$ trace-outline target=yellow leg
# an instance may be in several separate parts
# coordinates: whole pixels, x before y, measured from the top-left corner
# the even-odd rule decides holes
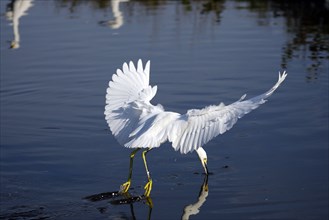
[[[126,193],[129,189],[131,184],[132,173],[133,169],[133,161],[135,154],[142,148],[138,148],[133,151],[132,152],[130,155],[130,162],[129,173],[127,182],[123,183],[120,187],[120,191],[118,192],[122,193]]]
[[[149,197],[150,194],[152,189],[152,181],[149,170],[148,169],[146,158],[146,154],[153,148],[148,148],[147,150],[143,151],[142,155],[144,163],[144,164],[146,171],[148,179],[148,181],[144,188],[145,189],[144,196]]]

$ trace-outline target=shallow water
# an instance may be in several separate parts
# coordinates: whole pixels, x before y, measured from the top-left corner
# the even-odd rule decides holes
[[[11,1],[0,1],[1,7],[1,116],[1,181],[1,219],[180,219],[191,214],[191,219],[328,219],[328,54],[328,9],[322,1],[287,3],[279,1],[128,1],[124,2],[104,1],[48,1],[34,0],[17,22],[10,21],[7,5]],[[181,155],[167,143],[148,154],[148,161],[154,183],[151,196],[153,209],[146,200],[124,205],[116,205],[112,202],[123,197],[107,198],[94,202],[83,198],[89,196],[118,190],[120,184],[125,181],[128,170],[130,151],[119,146],[108,129],[103,114],[107,84],[115,70],[125,61],[141,59],[151,61],[151,83],[158,86],[158,93],[152,103],[160,103],[168,110],[184,113],[187,109],[198,108],[222,102],[229,104],[247,93],[249,97],[260,94],[270,88],[277,79],[277,71],[286,69],[289,75],[286,80],[265,105],[244,117],[227,133],[215,139],[206,145],[209,169],[213,173],[208,180],[209,191],[204,190],[202,168],[196,153]],[[132,196],[142,195],[146,178],[142,161],[138,154],[135,161]],[[17,49],[10,49],[11,42],[19,36],[19,40],[15,44]],[[196,209],[188,213],[191,203]]]

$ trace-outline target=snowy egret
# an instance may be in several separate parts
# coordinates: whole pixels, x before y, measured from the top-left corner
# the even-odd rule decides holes
[[[19,21],[22,16],[27,15],[27,12],[32,5],[33,7],[33,0],[15,0],[10,3],[7,6],[6,16],[8,20],[12,20],[13,30],[14,35],[14,39],[11,43],[10,48],[12,49],[16,49],[20,47],[20,42],[19,25]]]
[[[124,23],[124,18],[123,14],[120,10],[120,4],[124,2],[129,2],[129,0],[111,0],[111,5],[113,17],[113,19],[108,21],[100,21],[99,24],[104,26],[108,26],[112,28],[113,29],[119,29]]]
[[[285,79],[287,75],[285,71],[281,74],[279,71],[279,78],[275,85],[268,91],[258,96],[245,100],[246,95],[244,95],[237,101],[229,105],[220,104],[206,107],[202,109],[194,109],[188,110],[186,114],[181,114],[174,112],[165,111],[161,105],[152,105],[150,102],[157,92],[157,86],[149,86],[150,66],[150,61],[147,62],[144,68],[141,60],[138,60],[137,69],[132,61],[123,64],[122,70],[118,69],[113,75],[108,87],[106,96],[105,117],[112,133],[118,142],[125,147],[134,149],[130,155],[130,164],[128,180],[120,186],[120,192],[125,193],[129,190],[131,183],[134,156],[140,149],[144,149],[142,156],[148,180],[144,188],[145,189],[144,196],[149,197],[152,187],[152,181],[146,159],[146,155],[150,150],[158,147],[163,143],[167,141],[171,142],[174,149],[184,154],[191,152],[196,151],[200,159],[206,174],[208,176],[207,159],[206,151],[202,147],[212,139],[232,128],[239,118],[266,102],[266,98],[270,96],[279,86]]]

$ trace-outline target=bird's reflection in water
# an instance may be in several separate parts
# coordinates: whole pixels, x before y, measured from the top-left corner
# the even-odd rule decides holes
[[[105,200],[109,200],[110,204],[115,205],[129,205],[132,219],[136,219],[134,209],[134,203],[138,202],[142,202],[148,206],[148,215],[147,219],[151,219],[151,215],[153,206],[153,203],[151,197],[147,197],[143,195],[137,196],[132,195],[128,192],[123,194],[118,191],[111,192],[107,192],[88,196],[83,198],[92,202],[97,202]],[[200,189],[198,196],[197,202],[188,205],[184,207],[183,211],[182,220],[188,220],[191,215],[195,215],[199,213],[202,206],[206,200],[209,193],[208,186],[208,175],[206,175]],[[105,213],[107,208],[103,207],[98,209],[101,213]]]
[[[116,29],[120,28],[123,24],[124,22],[124,18],[122,13],[120,10],[120,3],[123,2],[127,2],[130,0],[111,0],[111,6],[114,19],[107,21],[100,21],[99,24],[102,25],[111,27],[112,29]]]
[[[19,18],[27,14],[28,9],[34,4],[32,4],[33,0],[12,0],[7,6],[6,12],[6,16],[8,20],[12,21],[13,31],[14,35],[14,39],[11,43],[11,44],[10,48],[15,49],[16,49],[20,47],[20,43],[19,24]]]
[[[204,179],[204,181],[202,185],[199,193],[197,202],[194,203],[186,206],[183,211],[182,220],[187,220],[189,219],[191,215],[196,215],[199,213],[200,209],[206,200],[207,197],[209,193],[208,184],[208,175],[206,175]]]

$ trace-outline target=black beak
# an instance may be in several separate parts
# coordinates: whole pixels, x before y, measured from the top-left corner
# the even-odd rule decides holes
[[[206,163],[204,163],[205,173],[208,177],[209,173],[208,168]]]

